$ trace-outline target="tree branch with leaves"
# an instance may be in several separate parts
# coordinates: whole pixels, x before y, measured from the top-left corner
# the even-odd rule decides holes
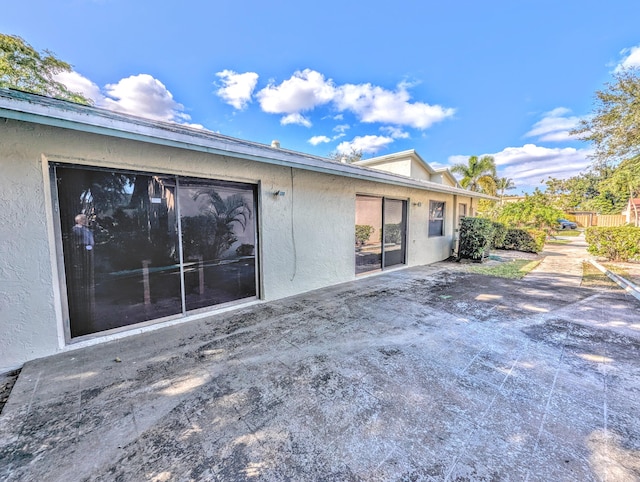
[[[91,104],[91,101],[79,93],[73,92],[62,83],[54,79],[60,72],[72,72],[72,66],[56,57],[51,51],[44,50],[41,54],[19,36],[0,34],[0,88],[8,88],[37,94],[83,104]]]
[[[617,163],[625,159],[640,156],[640,68],[630,68],[615,74],[615,81],[607,84],[605,89],[596,92],[596,103],[592,117],[581,121],[579,127],[570,132],[583,140],[592,142],[595,150],[594,157],[597,162],[606,164]]]

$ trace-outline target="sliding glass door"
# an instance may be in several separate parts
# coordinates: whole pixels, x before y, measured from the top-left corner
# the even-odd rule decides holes
[[[370,196],[360,196],[356,197],[355,256],[355,268],[356,274],[377,270],[396,265],[406,263],[406,201]]]
[[[406,201],[388,199],[384,199],[384,262],[384,266],[387,267],[406,263]]]
[[[71,338],[123,327],[147,321],[182,315],[192,310],[257,296],[255,247],[257,236],[255,209],[256,191],[253,185],[107,170],[99,170],[54,164],[52,170],[59,217],[59,228],[64,268],[63,285],[66,289],[66,310]]]
[[[253,214],[255,210],[255,199],[253,187],[236,183],[229,183],[194,180],[185,180],[179,184],[179,200],[184,258],[185,301],[187,311],[256,296],[255,244],[256,232]]]

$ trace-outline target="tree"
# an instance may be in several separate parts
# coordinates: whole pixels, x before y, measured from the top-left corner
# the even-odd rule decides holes
[[[624,159],[635,157],[640,154],[640,69],[630,68],[614,75],[615,82],[606,84],[606,89],[596,92],[596,104],[593,115],[589,118],[581,121],[579,127],[572,131],[572,134],[577,135],[580,139],[593,142],[595,149],[594,158],[601,163],[616,163]]]
[[[515,189],[516,186],[514,182],[511,178],[501,177],[496,180],[496,186],[497,190],[500,194],[501,201],[505,195],[505,191]]]
[[[55,80],[55,74],[72,71],[71,65],[57,58],[48,50],[39,53],[30,45],[18,36],[0,34],[0,87],[19,90],[61,99],[83,104],[91,104],[90,100],[78,93],[70,91],[64,84]]]
[[[626,206],[629,200],[640,197],[640,154],[636,157],[622,161],[609,178],[601,183],[600,188],[605,192],[610,194],[616,201],[611,209],[611,213],[620,213]],[[633,214],[638,220],[638,212]],[[635,207],[634,202],[631,207]]]
[[[350,164],[361,160],[363,155],[363,151],[351,147],[349,152],[345,153],[344,152],[334,151],[329,154],[329,159],[341,162]]]
[[[563,217],[563,212],[552,205],[552,200],[547,195],[536,188],[533,194],[525,196],[523,201],[512,203],[508,203],[500,207],[496,217],[498,221],[508,226],[540,229],[549,232],[557,225],[557,220]]]
[[[496,195],[496,167],[494,158],[491,156],[484,156],[480,158],[476,156],[470,156],[466,164],[462,163],[456,164],[451,167],[451,171],[462,176],[460,182],[461,186],[472,191],[479,192],[483,192],[490,195]]]
[[[197,200],[201,197],[207,201],[200,206],[201,215],[192,217],[188,224],[184,226],[184,232],[190,234],[184,238],[196,240],[193,246],[184,246],[189,255],[198,254],[203,254],[209,259],[218,259],[234,243],[238,240],[234,228],[236,224],[245,230],[251,215],[251,207],[242,194],[234,194],[224,199],[216,192],[212,190],[204,189],[193,194],[193,199]]]

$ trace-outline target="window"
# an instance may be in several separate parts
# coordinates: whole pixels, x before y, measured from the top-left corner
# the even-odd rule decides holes
[[[428,235],[433,237],[440,236],[444,236],[444,217],[445,203],[438,201],[430,201],[429,212],[429,220]]]
[[[148,174],[111,170],[101,170],[53,164],[54,193],[59,207],[59,231],[66,297],[65,313],[68,318],[70,339],[152,320],[183,315],[190,311],[257,296],[255,245],[257,240],[256,205],[256,185],[155,174]]]
[[[467,205],[464,203],[459,203],[458,212],[458,228],[459,226],[462,218],[467,216]]]
[[[369,196],[360,196],[356,197],[355,256],[355,265],[356,275],[370,271],[379,270],[406,262],[406,201]]]

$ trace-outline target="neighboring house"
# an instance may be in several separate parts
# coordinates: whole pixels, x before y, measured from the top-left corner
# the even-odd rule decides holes
[[[626,222],[634,225],[640,227],[640,198],[630,198],[625,209],[621,214],[625,216]]]
[[[223,309],[281,298],[356,279],[358,275],[394,268],[432,263],[451,256],[458,216],[471,213],[472,200],[488,196],[460,189],[450,173],[431,169],[415,152],[401,153],[396,172],[392,161],[366,167],[369,160],[352,165],[174,124],[159,122],[0,88],[0,191],[3,195],[0,222],[0,373],[17,367],[25,361],[196,318],[213,317]]]
[[[434,169],[425,161],[421,157],[414,149],[401,152],[367,159],[354,162],[353,165],[372,168],[412,178],[444,184],[453,187],[460,187],[456,179],[450,171],[446,168]]]

